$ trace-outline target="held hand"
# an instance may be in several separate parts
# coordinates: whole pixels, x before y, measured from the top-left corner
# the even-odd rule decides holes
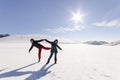
[[[40,39],[44,41],[46,39]]]

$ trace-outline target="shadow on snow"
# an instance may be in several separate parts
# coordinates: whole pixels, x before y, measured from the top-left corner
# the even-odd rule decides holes
[[[49,71],[47,70],[55,64],[52,64],[47,67],[46,66],[48,65],[44,65],[40,70],[36,71],[35,71],[27,78],[24,80],[36,80],[41,78],[42,77],[43,77],[51,72],[52,71]]]
[[[25,79],[26,80],[35,80],[45,76],[45,75],[51,73],[49,72],[52,72],[47,70],[55,64],[52,64],[47,67],[46,66],[48,65],[43,65],[43,66],[40,70],[36,71],[23,71],[25,72],[20,71],[22,72],[18,71],[31,66],[36,64],[37,63],[33,63],[28,65],[14,70],[0,74],[0,78],[6,78],[13,77],[22,76],[28,74],[32,74],[30,76]]]
[[[1,72],[7,69],[7,68],[0,70],[0,72]]]
[[[5,78],[10,77],[19,76],[31,73],[31,71],[23,72],[19,72],[19,70],[26,68],[35,64],[37,63],[33,63],[31,64],[30,64],[21,68],[16,69],[11,71],[0,74],[0,78]]]

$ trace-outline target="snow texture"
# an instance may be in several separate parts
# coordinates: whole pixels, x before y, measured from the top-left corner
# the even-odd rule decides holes
[[[21,36],[12,36],[0,39],[0,80],[120,80],[120,45],[113,46],[105,45],[91,45],[79,43],[77,44],[67,44],[59,43],[59,46],[63,49],[61,50],[63,51],[59,50],[58,57],[58,63],[56,64],[54,64],[54,59],[52,58],[50,63],[47,65],[45,65],[50,54],[50,52],[51,51],[47,50],[48,51],[42,50],[42,58],[40,62],[41,63],[37,63],[37,51],[39,51],[35,48],[29,53],[28,54],[29,47],[30,49],[31,44],[29,41],[30,38],[36,38],[34,39],[46,38],[52,40],[56,39],[55,38],[44,36],[39,36],[41,37],[39,38],[36,34],[36,37],[32,35],[23,36],[24,38],[19,37]],[[71,40],[61,39],[57,39],[61,42],[71,42]],[[45,46],[51,46],[47,43],[45,42],[41,43]]]

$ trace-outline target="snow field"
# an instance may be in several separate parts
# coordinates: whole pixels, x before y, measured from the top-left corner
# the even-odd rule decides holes
[[[38,50],[35,47],[29,54],[28,51],[31,45],[29,42],[11,42],[4,41],[6,42],[0,42],[0,80],[120,80],[120,56],[120,47],[119,45],[115,46],[99,45],[101,46],[96,45],[78,44],[59,44],[62,49],[62,51],[59,50],[58,57],[58,62],[57,64],[53,64],[54,62],[54,58],[52,58],[50,63],[47,65],[45,65],[50,54],[50,52],[49,50],[45,51],[45,50],[42,51],[42,55],[41,62],[39,63],[37,63],[38,58],[37,57]],[[43,43],[44,46],[46,46],[50,47],[50,45],[46,43]]]

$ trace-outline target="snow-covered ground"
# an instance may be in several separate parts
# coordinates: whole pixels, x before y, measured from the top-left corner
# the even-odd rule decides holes
[[[33,35],[31,35],[23,38],[15,37],[12,36],[8,38],[4,38],[0,39],[0,80],[120,80],[120,45],[113,46],[105,45],[89,45],[80,43],[76,44],[59,44],[63,51],[59,50],[58,57],[58,62],[59,63],[55,64],[54,63],[53,57],[48,65],[45,65],[46,62],[50,54],[50,53],[49,49],[48,51],[43,50],[42,53],[42,58],[40,63],[37,63],[37,51],[39,51],[35,48],[34,47],[30,53],[28,53],[29,47],[30,49],[31,44],[28,39],[33,37]],[[67,42],[70,40],[63,39],[58,40],[61,42]],[[49,44],[44,42],[45,43],[41,43],[45,46],[50,46]],[[48,38],[43,36],[42,36],[42,38]],[[50,38],[53,39],[54,41],[54,38]],[[36,38],[37,40],[37,35]]]

